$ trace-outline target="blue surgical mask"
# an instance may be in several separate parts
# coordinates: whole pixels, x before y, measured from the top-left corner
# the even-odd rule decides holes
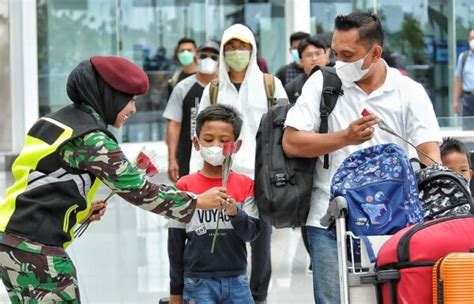
[[[291,51],[291,55],[294,62],[296,63],[300,63],[300,59],[299,54],[297,49],[292,49]]]

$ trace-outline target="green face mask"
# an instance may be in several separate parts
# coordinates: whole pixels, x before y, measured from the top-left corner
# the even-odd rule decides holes
[[[186,50],[178,54],[178,59],[183,66],[188,66],[194,63],[194,55],[193,53]]]
[[[237,72],[240,72],[246,69],[249,63],[250,59],[250,50],[236,50],[234,51],[229,51],[225,52],[225,56],[224,59],[227,65],[233,70]]]

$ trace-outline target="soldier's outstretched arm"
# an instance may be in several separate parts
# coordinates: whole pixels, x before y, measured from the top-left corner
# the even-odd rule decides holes
[[[184,222],[189,222],[196,208],[206,209],[221,208],[221,202],[228,197],[224,188],[214,188],[198,196],[191,193],[177,190],[174,186],[160,185],[149,182],[138,172],[124,154],[117,142],[103,132],[97,131],[87,134],[65,145],[61,152],[64,161],[74,168],[87,171],[98,178],[113,191],[129,202],[145,210]]]

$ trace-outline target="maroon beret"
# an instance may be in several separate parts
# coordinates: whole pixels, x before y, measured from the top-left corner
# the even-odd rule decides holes
[[[113,88],[123,93],[131,95],[143,95],[149,90],[149,83],[148,78],[144,71],[128,60],[124,58],[112,56],[92,56],[90,60],[95,69],[104,81]]]

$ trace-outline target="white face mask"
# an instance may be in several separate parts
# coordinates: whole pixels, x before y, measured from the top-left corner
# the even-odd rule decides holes
[[[218,62],[209,57],[199,61],[198,68],[199,72],[205,74],[215,74],[217,71],[218,66]]]
[[[372,64],[366,69],[362,71],[362,66],[365,60],[372,50],[372,48],[364,57],[356,61],[352,62],[345,62],[336,60],[335,65],[336,72],[340,79],[344,82],[348,83],[355,82],[359,80],[368,73],[372,65]]]
[[[200,146],[200,154],[204,161],[213,166],[218,166],[222,165],[224,160],[223,149],[222,147],[216,146],[205,147],[201,145]]]
[[[474,51],[474,39],[473,39],[469,41],[469,43],[470,49]]]

